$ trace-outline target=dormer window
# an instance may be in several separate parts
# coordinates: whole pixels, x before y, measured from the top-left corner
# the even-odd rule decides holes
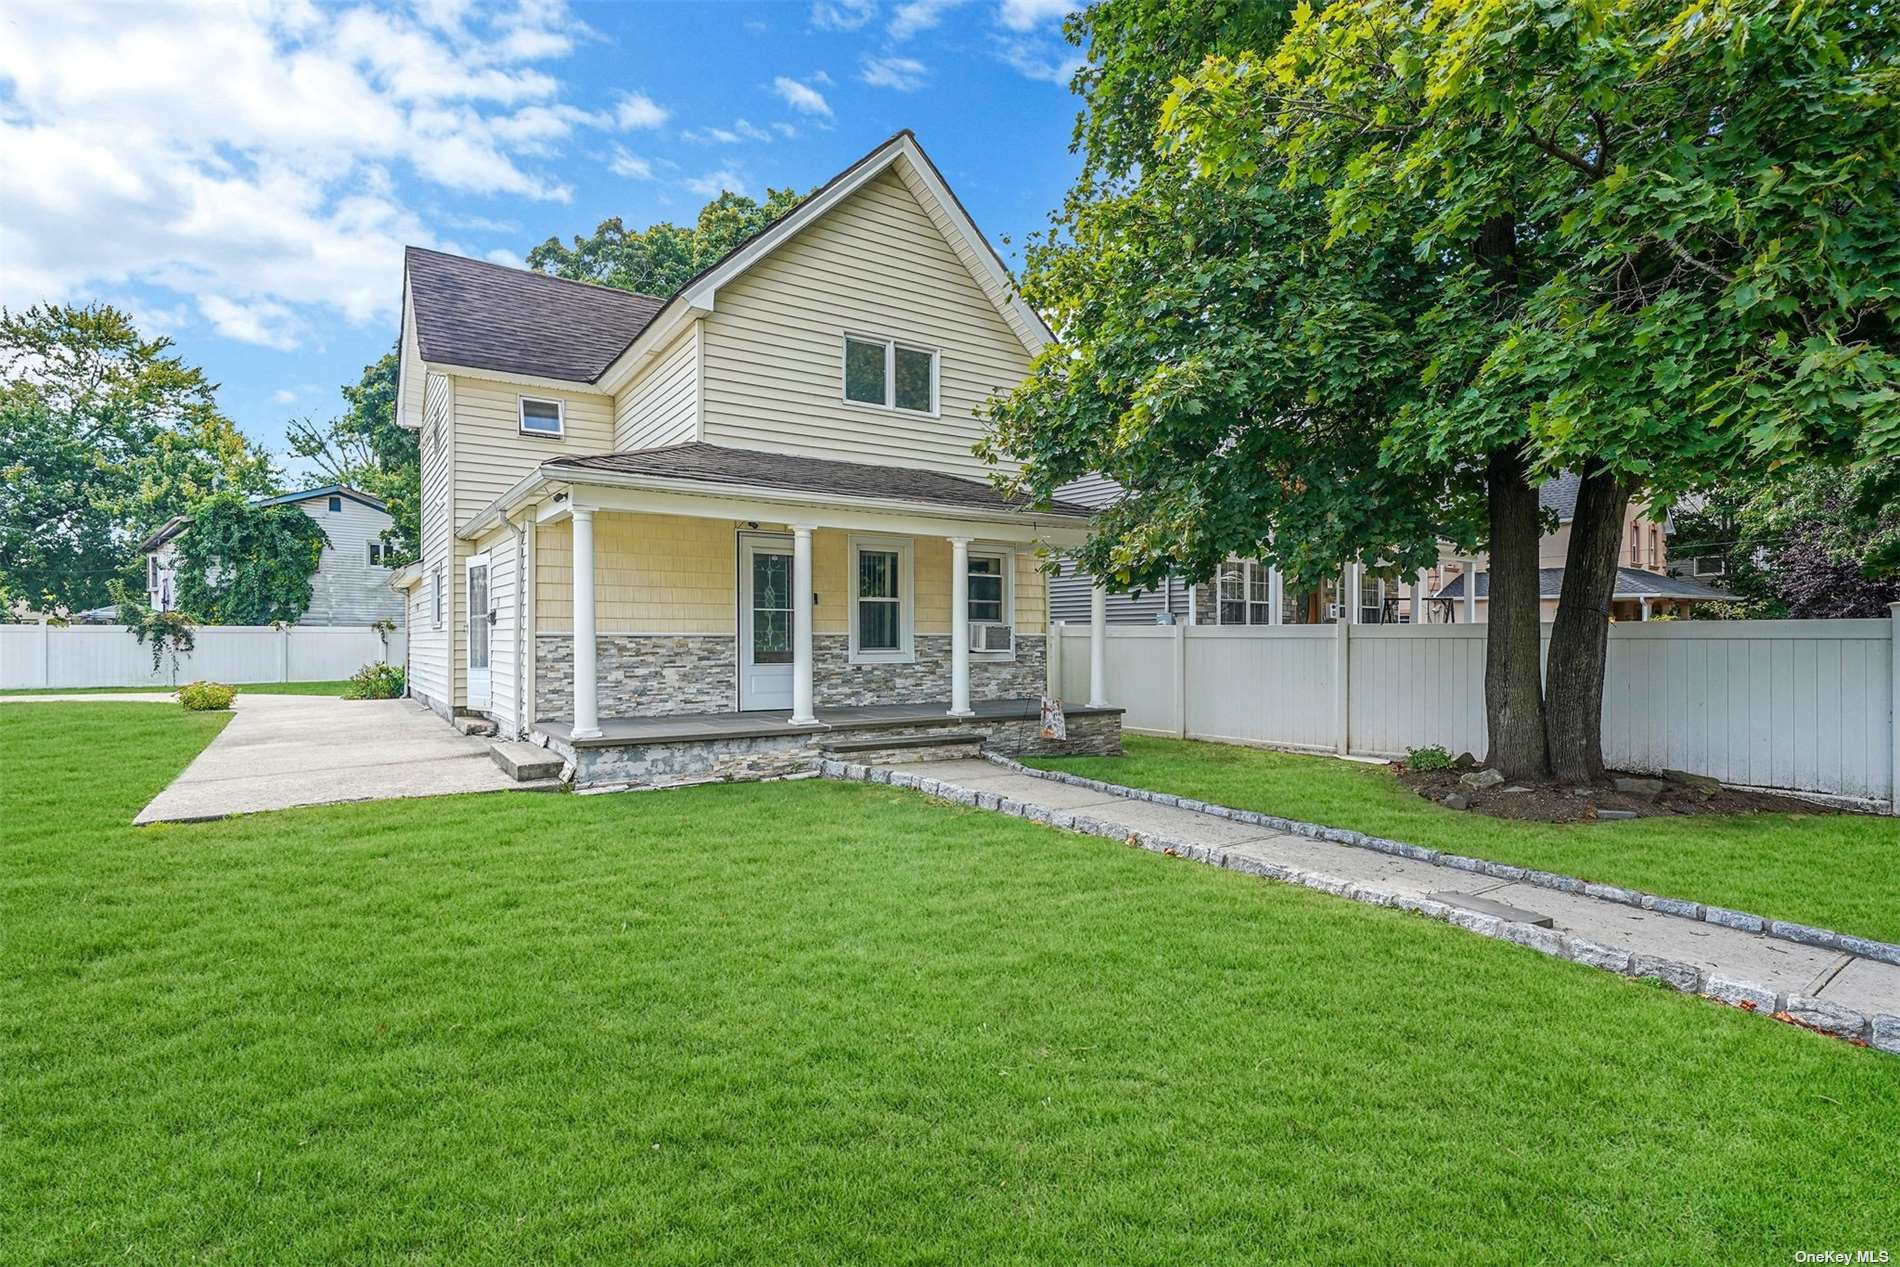
[[[938,352],[889,340],[847,335],[844,340],[844,399],[849,402],[869,406],[930,415],[937,413]]]
[[[524,397],[520,399],[519,431],[525,435],[560,437],[564,431],[563,404],[558,400],[528,398]]]

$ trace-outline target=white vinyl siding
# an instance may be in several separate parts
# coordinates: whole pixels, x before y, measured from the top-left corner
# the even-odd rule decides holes
[[[622,391],[617,399],[614,420],[614,449],[622,451],[690,442],[696,437],[697,423],[699,323],[693,325]]]
[[[452,378],[433,373],[427,378],[422,416],[420,529],[422,540],[422,579],[413,591],[415,598],[409,630],[409,678],[412,693],[430,700],[441,712],[450,708],[451,679],[448,671],[451,627],[446,619],[439,625],[434,616],[439,596],[444,613],[454,608],[438,587],[448,570],[446,564],[452,550],[451,462],[453,451],[455,388]]]
[[[893,169],[872,181],[719,291],[714,312],[703,321],[703,439],[714,443],[919,467],[981,478],[989,470],[970,453],[984,426],[974,413],[991,396],[1015,388],[1026,372],[1029,357],[1022,343],[901,177]],[[937,351],[937,415],[870,408],[845,401],[841,384],[843,338],[849,333]]]
[[[403,598],[388,585],[392,569],[368,563],[368,544],[379,540],[394,521],[389,514],[348,497],[340,497],[338,511],[327,510],[328,498],[316,498],[299,505],[324,531],[329,539],[312,580],[311,604],[298,623],[305,625],[363,625],[382,620],[402,621]]]

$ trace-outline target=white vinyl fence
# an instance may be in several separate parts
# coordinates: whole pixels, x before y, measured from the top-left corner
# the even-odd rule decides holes
[[[1682,769],[1737,783],[1893,802],[1896,781],[1894,694],[1897,655],[1894,620],[1622,623],[1611,627],[1603,715],[1604,758],[1614,768],[1644,771]],[[1484,698],[1485,625],[1339,625],[1262,627],[1109,627],[1107,649],[1108,702],[1125,708],[1124,725],[1131,731],[1385,757],[1433,744],[1482,756],[1486,745]],[[1065,700],[1087,699],[1090,636],[1086,625],[1058,628],[1056,666]]]
[[[234,684],[272,682],[324,681],[346,679],[366,664],[380,660],[399,666],[405,663],[406,639],[401,629],[386,635],[369,626],[334,627],[201,626],[194,629],[195,649],[179,656],[175,682],[209,679]],[[140,644],[124,625],[61,625],[0,625],[0,689],[136,686],[171,687],[175,679],[168,656],[155,672],[150,646]]]

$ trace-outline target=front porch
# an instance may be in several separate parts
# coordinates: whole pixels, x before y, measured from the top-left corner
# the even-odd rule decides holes
[[[909,761],[936,755],[968,756],[987,749],[1009,754],[1117,755],[1120,751],[1120,708],[1073,706],[1065,708],[1066,737],[1055,739],[1043,737],[1040,699],[1019,698],[974,701],[967,715],[951,715],[948,702],[817,707],[815,723],[794,725],[789,709],[599,719],[599,735],[576,737],[571,718],[537,722],[535,737],[574,765],[576,787],[658,786],[685,782],[780,777],[807,771],[828,752],[850,750],[858,761],[902,752]]]

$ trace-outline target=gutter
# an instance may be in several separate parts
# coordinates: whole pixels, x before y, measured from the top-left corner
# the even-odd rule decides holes
[[[608,472],[563,470],[551,464],[538,468],[511,487],[458,531],[458,536],[472,541],[537,488],[559,484],[570,488],[594,486],[697,496],[754,498],[769,502],[925,515],[976,522],[993,522],[1018,516],[1033,526],[1080,527],[1089,523],[1089,516],[1011,509],[981,510],[923,501],[816,493],[810,491]],[[694,487],[681,489],[682,482]]]

